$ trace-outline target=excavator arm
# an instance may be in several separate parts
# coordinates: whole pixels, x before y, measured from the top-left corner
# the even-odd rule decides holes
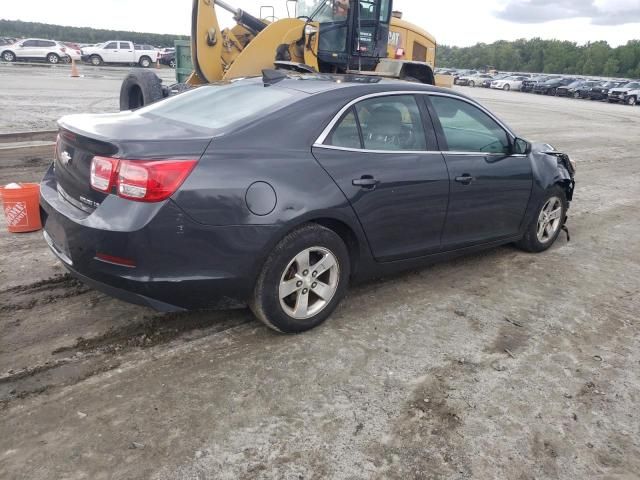
[[[277,52],[285,49],[287,60],[304,63],[304,37],[305,21],[300,19],[283,19],[271,23],[257,18],[240,9],[234,8],[222,0],[193,0],[191,47],[194,72],[186,83],[193,85],[208,83],[239,77],[259,75],[264,68],[273,68]],[[216,10],[218,6],[232,13],[237,25],[230,29],[220,29]]]

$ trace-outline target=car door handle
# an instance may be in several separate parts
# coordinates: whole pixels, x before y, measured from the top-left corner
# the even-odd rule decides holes
[[[455,180],[456,182],[461,183],[464,185],[468,185],[472,183],[475,179],[474,177],[469,175],[470,174],[464,174],[464,175],[456,177]]]
[[[364,189],[374,189],[381,182],[368,175],[363,175],[360,179],[356,179],[352,180],[352,185],[355,186],[360,187]]]

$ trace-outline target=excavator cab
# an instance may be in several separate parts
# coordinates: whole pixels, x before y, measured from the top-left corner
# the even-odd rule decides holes
[[[319,0],[310,6],[302,5],[299,18],[306,19],[308,24],[306,30],[307,35],[316,33],[313,28],[318,28],[318,35],[316,58],[320,72],[337,72],[341,73],[357,70],[369,71],[374,69],[380,58],[385,58],[387,53],[391,12],[391,0]]]

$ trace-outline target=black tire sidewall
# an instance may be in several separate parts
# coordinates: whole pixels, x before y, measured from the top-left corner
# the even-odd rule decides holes
[[[10,62],[15,62],[16,60],[16,55],[12,52],[3,52],[2,55],[2,60]],[[5,59],[5,55],[7,55],[8,53],[11,57],[11,59],[9,60]]]
[[[145,106],[160,100],[164,97],[162,87],[162,81],[153,71],[145,69],[144,70],[134,69],[125,78],[121,86],[120,99],[120,107],[121,111],[130,109],[129,97],[131,93],[132,88],[137,87],[141,89],[143,100]]]
[[[99,66],[102,65],[103,61],[98,55],[94,55],[90,57],[90,63],[95,66]],[[98,61],[93,61],[96,60]]]
[[[255,287],[253,298],[250,307],[257,317],[270,327],[280,332],[292,334],[299,333],[309,330],[321,324],[331,315],[346,293],[348,286],[350,274],[350,261],[348,249],[340,237],[331,230],[316,224],[311,224],[302,227],[287,235],[274,249],[264,265]],[[322,247],[331,251],[338,260],[340,275],[337,290],[331,302],[320,312],[314,317],[304,320],[298,320],[287,315],[281,307],[278,293],[280,281],[283,273],[290,261],[299,253],[310,247]]]
[[[47,62],[53,65],[60,63],[60,58],[57,54],[53,53],[49,53],[46,58]],[[58,60],[52,63],[51,58],[54,58]]]
[[[527,251],[537,253],[548,250],[556,241],[562,230],[565,220],[568,208],[568,203],[565,191],[559,185],[555,185],[548,189],[537,207],[533,218],[523,238],[517,245]],[[561,227],[558,230],[551,241],[543,243],[538,240],[537,233],[538,220],[542,209],[549,199],[555,196],[560,198],[562,205]]]

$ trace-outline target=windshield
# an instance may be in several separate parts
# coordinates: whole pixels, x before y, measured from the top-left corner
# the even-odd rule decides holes
[[[238,83],[219,86],[210,85],[201,87],[140,109],[135,112],[142,115],[149,114],[192,125],[209,129],[222,129],[240,121],[263,116],[294,102],[301,94],[293,90],[274,87],[267,88],[261,83]]]

